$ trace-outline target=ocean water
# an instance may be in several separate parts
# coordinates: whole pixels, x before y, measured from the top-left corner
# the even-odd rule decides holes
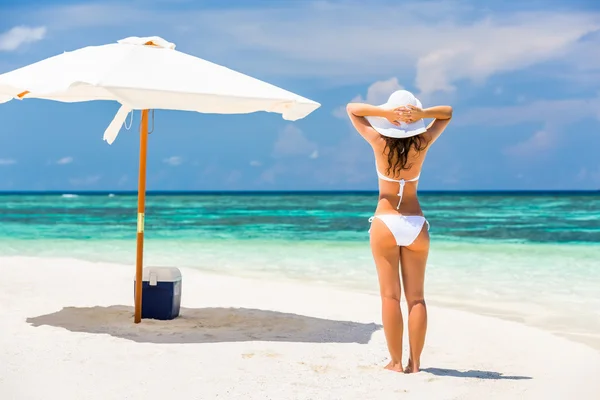
[[[423,193],[419,199],[431,226],[431,248],[426,277],[426,297],[429,303],[448,306],[519,321],[557,333],[600,349],[600,193],[552,193],[540,194],[496,193]],[[378,287],[368,239],[369,219],[378,200],[376,193],[280,193],[162,194],[148,194],[146,209],[145,265],[164,265],[196,268],[217,273],[274,279],[289,279],[377,294]],[[137,199],[135,194],[72,194],[51,193],[47,194],[0,194],[0,257],[21,256],[71,258],[124,264],[131,268],[135,264]]]

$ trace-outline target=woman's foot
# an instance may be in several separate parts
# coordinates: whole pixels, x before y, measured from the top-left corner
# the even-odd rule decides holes
[[[404,373],[410,374],[411,373],[418,373],[420,369],[420,366],[418,362],[416,363],[412,362],[412,361],[410,358],[406,367],[404,370]]]
[[[397,363],[390,361],[386,367],[385,365],[385,369],[397,372],[403,372],[403,368],[402,367],[401,362]]]

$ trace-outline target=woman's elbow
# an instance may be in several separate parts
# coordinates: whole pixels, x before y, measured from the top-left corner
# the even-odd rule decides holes
[[[346,107],[346,110],[349,115],[355,115],[356,107],[356,103],[348,103]]]

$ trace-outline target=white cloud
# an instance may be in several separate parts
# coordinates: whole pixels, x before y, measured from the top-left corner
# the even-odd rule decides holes
[[[389,79],[377,81],[370,85],[367,89],[366,97],[364,98],[359,94],[349,101],[352,102],[358,102],[376,105],[382,104],[386,102],[390,95],[392,93],[397,90],[403,89],[403,86],[399,84],[398,79],[399,78],[393,77]],[[345,105],[337,108],[333,111],[333,115],[343,119],[347,118],[346,107]]]
[[[573,68],[572,61],[591,57],[600,40],[597,36],[589,38],[600,26],[600,12],[580,12],[572,8],[553,11],[543,8],[538,11],[483,10],[470,7],[459,1],[428,1],[426,14],[421,2],[411,1],[400,4],[374,0],[367,8],[360,2],[307,1],[251,7],[206,8],[188,7],[184,10],[168,10],[150,5],[111,3],[90,3],[62,6],[59,13],[55,8],[32,11],[31,19],[43,21],[56,30],[107,27],[130,27],[151,25],[184,51],[195,53],[201,50],[203,55],[215,61],[252,74],[326,78],[329,82],[364,83],[382,76],[415,77],[414,84],[422,96],[437,91],[453,91],[458,81],[482,82],[492,75],[526,68],[550,60],[563,60]],[[598,70],[600,63],[585,62],[585,68]],[[382,23],[382,14],[386,20],[399,23]],[[211,37],[210,43],[198,38]],[[253,54],[249,58],[240,54]]]
[[[272,156],[276,158],[291,156],[308,156],[314,153],[317,149],[317,144],[307,139],[301,130],[294,125],[288,124],[280,133],[274,145]]]
[[[182,164],[183,162],[183,161],[182,157],[178,156],[172,156],[163,160],[163,162],[171,166],[178,166]]]
[[[587,34],[594,31],[600,27],[600,18],[596,15],[591,17],[577,13],[562,13],[539,12],[535,13],[516,14],[508,18],[501,16],[485,19],[461,26],[439,29],[441,44],[420,55],[417,64],[416,86],[427,94],[438,90],[451,91],[455,89],[454,82],[465,79],[478,83],[497,73],[518,70],[548,60],[561,57],[568,48]]]
[[[600,13],[556,12],[543,11],[526,13],[502,12],[469,20],[460,10],[443,15],[427,16],[412,5],[399,5],[375,4],[366,9],[361,3],[327,3],[303,2],[299,5],[252,11],[226,13],[236,22],[222,25],[240,45],[295,62],[296,68],[291,68],[292,73],[301,74],[300,67],[307,75],[348,76],[369,76],[386,73],[394,74],[416,72],[415,86],[424,94],[439,91],[453,91],[457,81],[466,80],[478,83],[497,73],[517,70],[548,60],[561,57],[568,48],[586,35],[600,27]],[[381,14],[389,21],[403,21],[397,24],[381,24]],[[290,71],[287,63],[281,66]]]
[[[249,162],[250,166],[254,167],[258,167],[262,166],[262,162],[255,160]]]
[[[72,158],[74,157],[67,156],[69,157],[64,157],[56,161],[56,164],[61,165],[66,165],[72,163],[74,159]]]
[[[557,78],[588,88],[597,84],[600,80],[600,53],[598,50],[600,47],[600,29],[588,35],[585,38],[570,46],[562,58],[556,62],[558,71]]]
[[[317,159],[319,156],[319,154],[318,150],[316,150],[312,152],[309,156],[310,159]]]
[[[17,161],[14,159],[4,159],[0,158],[0,166],[15,165]]]
[[[588,119],[596,118],[600,122],[600,96],[594,98],[580,99],[548,100],[539,100],[528,103],[511,106],[495,107],[480,107],[470,109],[463,113],[455,113],[455,125],[480,125],[482,129],[486,126],[513,126],[528,123],[540,123],[542,127],[531,136],[519,142],[504,149],[504,153],[508,155],[524,157],[540,154],[557,147],[567,134],[573,133],[568,129],[569,124]]]
[[[551,130],[541,130],[536,132],[530,137],[523,141],[508,147],[504,152],[509,155],[522,156],[528,156],[551,149],[556,146],[557,140],[556,133]]]
[[[507,126],[518,125],[527,122],[537,122],[548,123],[553,126],[562,125],[587,118],[597,118],[600,122],[600,96],[592,98],[583,98],[556,100],[539,100],[517,105],[510,106],[488,107],[475,107],[454,115],[455,125],[480,125]]]
[[[46,27],[43,26],[37,27],[17,26],[4,33],[0,34],[0,51],[14,51],[24,44],[38,41],[44,39],[46,32]]]
[[[387,80],[378,81],[370,85],[367,90],[367,95],[365,101],[370,104],[380,104],[385,103],[388,99],[391,93],[397,90],[403,89],[403,86],[399,84],[397,77],[393,77]]]

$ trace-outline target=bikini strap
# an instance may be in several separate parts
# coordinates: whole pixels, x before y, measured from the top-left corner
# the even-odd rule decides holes
[[[384,175],[376,168],[377,174],[380,179],[390,182],[397,182],[399,185],[399,189],[398,193],[399,201],[397,207],[399,210],[402,199],[404,190],[405,183],[407,182],[413,182],[417,181],[420,177],[420,173],[417,177],[410,179],[400,179],[398,180],[390,178]]]

